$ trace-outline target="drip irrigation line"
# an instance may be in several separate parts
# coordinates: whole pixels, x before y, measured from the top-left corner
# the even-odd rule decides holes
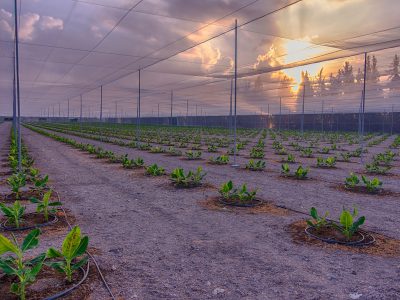
[[[94,263],[103,283],[109,294],[113,300],[117,300],[116,299],[113,293],[101,271],[99,265],[97,261],[91,253],[87,250],[86,252],[92,260]],[[73,226],[71,224],[68,220],[68,216],[67,216],[66,212],[63,207],[60,207],[63,213],[67,224],[70,230],[72,230]],[[56,190],[56,193],[60,199],[59,194]]]

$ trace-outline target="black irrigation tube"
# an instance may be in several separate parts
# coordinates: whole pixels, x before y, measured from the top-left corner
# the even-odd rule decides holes
[[[17,228],[18,227],[13,227],[7,226],[7,224],[9,221],[10,220],[5,220],[7,221],[1,223],[0,226],[3,230],[8,231],[23,231],[32,229],[39,228],[52,225],[58,222],[58,219],[56,215],[50,214],[49,217],[50,215],[53,219],[47,222],[30,226],[21,227]],[[37,214],[35,213],[31,213],[30,215]]]
[[[351,242],[341,241],[331,238],[324,238],[316,235],[310,232],[310,231],[313,227],[309,226],[305,229],[305,233],[309,236],[315,239],[317,239],[330,244],[337,244],[355,247],[363,247],[368,246],[375,243],[376,241],[374,237],[370,233],[363,230],[358,230],[357,233],[361,235],[361,239],[356,241]]]
[[[86,270],[81,267],[79,269],[83,274],[83,276],[81,280],[77,283],[71,287],[58,293],[46,298],[43,299],[45,300],[53,300],[58,299],[65,296],[69,294],[77,288],[86,280],[89,273],[89,269],[90,265],[88,261]]]
[[[262,200],[258,199],[256,199],[252,200],[252,203],[248,203],[232,202],[226,201],[223,199],[219,198],[218,201],[220,203],[227,206],[242,207],[248,208],[255,207],[256,207],[262,204],[263,202]]]
[[[317,239],[330,244],[341,244],[349,246],[353,246],[361,244],[365,239],[365,237],[362,233],[358,232],[356,232],[360,235],[360,239],[359,239],[355,241],[342,241],[332,238],[324,238],[314,234],[310,231],[316,228],[315,227],[309,226],[307,228],[306,226],[305,232],[307,235],[315,239]]]

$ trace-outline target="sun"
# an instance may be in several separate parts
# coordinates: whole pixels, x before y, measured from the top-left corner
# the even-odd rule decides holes
[[[311,43],[309,38],[306,38],[302,40],[288,40],[284,42],[283,47],[285,49],[285,53],[283,57],[284,64],[288,64],[303,61],[323,53],[323,49],[322,48]],[[321,68],[323,67],[323,63],[316,63],[314,64],[282,70],[282,72],[292,80],[292,84],[291,89],[292,93],[297,94],[300,86],[302,82],[301,73],[306,72],[311,76],[316,76]]]

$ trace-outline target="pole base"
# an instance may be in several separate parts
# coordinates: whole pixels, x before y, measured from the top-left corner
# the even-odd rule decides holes
[[[232,164],[231,167],[238,168],[241,166],[237,164]]]

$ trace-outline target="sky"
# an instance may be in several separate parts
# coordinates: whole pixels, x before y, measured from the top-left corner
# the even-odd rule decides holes
[[[172,98],[173,115],[225,115],[229,113],[231,86],[235,63],[235,19],[238,23],[237,67],[238,71],[238,114],[278,113],[280,98],[285,111],[298,112],[302,98],[302,72],[306,72],[313,80],[322,69],[321,75],[327,80],[331,73],[335,76],[346,60],[352,63],[354,72],[363,67],[365,51],[378,58],[379,81],[369,84],[366,110],[388,110],[394,105],[399,106],[398,89],[388,88],[389,74],[394,54],[400,54],[399,21],[400,1],[393,0],[191,0],[18,0],[20,91],[22,116],[67,115],[79,117],[82,98],[82,116],[99,116],[101,89],[103,97],[103,116],[135,116],[139,93],[139,68],[140,79],[141,116],[169,116]],[[1,0],[0,8],[0,115],[8,115],[12,113],[14,36],[14,0]],[[361,94],[360,85],[355,83],[318,97],[312,89],[305,90],[306,112],[320,111],[322,100],[327,108],[337,111],[357,111]]]

